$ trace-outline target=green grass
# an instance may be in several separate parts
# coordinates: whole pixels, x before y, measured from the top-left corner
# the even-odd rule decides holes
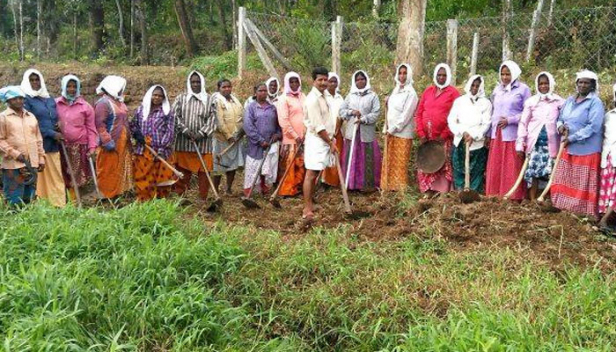
[[[208,229],[197,219],[187,220],[173,202],[157,201],[103,213],[96,209],[53,209],[40,202],[15,215],[0,209],[0,346],[7,351],[39,350],[62,351],[94,350],[252,351],[299,351],[310,350],[337,351],[453,351],[470,350],[493,351],[613,350],[616,339],[616,284],[614,275],[572,266],[556,273],[518,249],[488,247],[477,251],[456,251],[440,239],[421,240],[411,234],[405,241],[376,243],[359,241],[342,228],[333,232],[314,229],[311,233],[284,240],[276,233],[228,226],[221,222]]]

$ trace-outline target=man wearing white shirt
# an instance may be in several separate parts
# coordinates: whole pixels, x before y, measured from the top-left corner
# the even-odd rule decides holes
[[[332,165],[332,158],[339,152],[335,144],[334,135],[336,127],[330,116],[330,110],[324,94],[328,84],[328,70],[322,67],[317,67],[312,71],[313,86],[305,101],[304,108],[304,123],[307,129],[305,138],[304,159],[306,170],[306,174],[303,185],[304,208],[301,216],[305,219],[310,220],[314,217],[312,200],[315,186],[315,181],[318,176],[319,172]]]

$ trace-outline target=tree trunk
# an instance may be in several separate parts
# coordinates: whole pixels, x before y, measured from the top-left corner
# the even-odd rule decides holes
[[[424,54],[423,45],[423,40],[425,28],[425,20],[427,0],[400,0],[398,7],[398,12],[401,16],[398,31],[396,58],[397,63],[409,63],[413,69],[413,78],[421,77],[423,73],[423,58]]]
[[[148,40],[147,25],[146,16],[145,5],[143,0],[135,0],[137,8],[138,15],[138,19],[140,24],[141,38],[141,65],[149,65],[149,55]]]
[[[24,26],[23,15],[23,10],[22,1],[19,1],[19,10],[20,30],[20,41],[19,45],[20,51],[20,61],[24,61],[25,57],[25,55],[24,50],[25,52],[23,37]]]
[[[20,40],[19,31],[19,23],[17,15],[16,3],[13,1],[14,2],[9,2],[9,6],[10,6],[13,18],[14,26],[14,33],[16,45],[18,52],[20,60],[21,61],[23,61],[23,52]]]
[[[131,0],[130,3],[130,56],[131,60],[134,56],[135,38],[134,22],[135,16],[135,9],[134,0]]]
[[[213,26],[215,23],[213,13],[213,2],[216,0],[210,0],[209,3],[209,7],[208,16],[210,25]]]
[[[502,5],[502,20],[501,18],[502,26],[502,61],[508,60],[512,58],[512,53],[510,47],[510,41],[509,24],[512,13],[511,8],[511,0],[503,0]]]
[[[227,27],[225,9],[225,0],[218,0],[219,13],[220,23],[222,29],[223,37],[225,38],[224,45],[225,49],[227,50],[231,50],[232,48],[232,38],[231,38]]]
[[[238,48],[238,41],[237,14],[237,7],[236,0],[232,0],[232,17],[233,21],[232,25],[233,35],[233,48],[236,49]]]
[[[90,0],[90,19],[91,23],[92,37],[93,52],[97,57],[99,52],[103,50],[105,37],[104,22],[104,12],[103,3],[99,0]]]
[[[42,0],[37,0],[36,6],[37,12],[37,20],[36,24],[37,36],[37,57],[40,61],[41,55],[41,41],[42,31],[41,27],[42,17]]]
[[[73,14],[73,57],[76,61],[77,57],[77,11],[74,11]]]
[[[189,57],[193,57],[197,53],[199,49],[195,40],[193,34],[190,22],[188,18],[185,5],[184,0],[175,0],[175,10],[177,17],[179,25],[186,47],[186,51]]]
[[[121,45],[124,47],[126,46],[126,43],[124,35],[124,31],[125,31],[124,27],[124,23],[122,7],[120,1],[121,0],[117,0],[115,1],[118,12],[119,23],[118,32]]]
[[[373,0],[373,6],[372,13],[373,17],[378,18],[379,16],[379,11],[381,4],[381,0]]]

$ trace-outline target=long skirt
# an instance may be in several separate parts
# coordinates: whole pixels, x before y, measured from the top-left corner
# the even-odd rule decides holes
[[[512,188],[523,166],[523,160],[517,154],[515,147],[515,141],[506,142],[502,141],[501,129],[498,129],[496,138],[491,140],[486,173],[486,189],[485,191],[487,196],[497,196],[502,197]],[[509,198],[513,200],[521,200],[525,198],[526,192],[526,184],[523,182]]]
[[[533,179],[538,179],[540,188],[544,188],[552,171],[554,160],[550,157],[548,145],[548,140],[546,128],[544,126],[532,151],[530,154],[528,166],[524,176],[524,179],[529,187],[532,185]]]
[[[584,214],[596,217],[598,213],[599,187],[601,153],[596,153],[583,156],[570,155],[567,147],[563,152],[561,159],[556,168],[552,185],[550,190],[551,194],[552,203],[555,207],[575,213],[580,214]]]
[[[59,152],[55,152],[51,153],[46,153],[45,162],[45,168],[43,172],[38,174],[36,193],[38,197],[49,201],[53,206],[62,207],[66,205],[65,183],[62,175],[61,156]]]
[[[428,191],[434,191],[442,193],[450,192],[451,188],[451,184],[453,180],[453,177],[451,161],[451,155],[452,141],[450,140],[445,142],[444,146],[445,148],[446,159],[442,168],[437,172],[428,174],[418,170],[417,175],[420,190],[423,194]]]
[[[607,166],[601,170],[600,189],[599,201],[598,205],[600,214],[604,214],[607,212],[607,208],[614,207],[616,200],[616,167],[614,167],[611,153],[607,157]]]
[[[234,171],[244,166],[245,160],[245,146],[244,141],[237,142],[233,147],[220,157],[218,157],[225,149],[232,144],[225,141],[221,141],[215,138],[213,140],[213,153],[216,159],[213,166],[213,173],[216,175],[221,175],[227,172]]]
[[[385,142],[387,146],[383,159],[381,186],[382,190],[394,191],[405,190],[409,185],[409,164],[411,157],[411,151],[413,142],[412,139],[399,138],[391,135],[387,135]]]
[[[482,148],[470,151],[469,159],[470,189],[480,193],[484,193],[486,163],[488,158],[488,151],[484,146]],[[452,158],[454,184],[455,190],[460,190],[464,189],[465,183],[465,164],[466,144],[462,142],[453,149]]]
[[[299,147],[295,144],[282,144],[280,151],[280,155],[278,169],[278,182],[282,182],[281,189],[280,187],[279,195],[284,196],[294,196],[302,191],[303,181],[306,173],[306,169],[304,165],[304,160],[303,151],[301,151],[294,157],[295,152]],[[281,179],[290,163],[292,165],[284,180]]]
[[[354,148],[348,183],[348,190],[370,190],[380,187],[382,156],[376,139],[371,142],[362,142],[357,138]],[[351,140],[345,138],[342,155],[342,164],[343,174],[346,178],[348,162],[350,152]]]
[[[36,182],[29,185],[24,184],[25,180],[19,169],[2,169],[2,182],[4,197],[9,205],[13,206],[30,203],[34,199],[36,188]]]
[[[173,172],[158,159],[153,156],[149,150],[145,149],[142,155],[134,155],[134,177],[136,197],[140,201],[146,201],[155,198],[163,198],[167,197],[171,189],[170,181],[173,181]],[[166,160],[173,165],[173,157]]]
[[[261,168],[259,169],[262,159],[254,159],[248,155],[246,157],[244,175],[244,193],[247,194],[248,190],[251,188],[255,178],[259,177],[254,187],[254,192],[260,192],[264,194],[268,192],[277,178],[278,164],[278,144],[274,144],[267,155],[264,155],[265,159]]]
[[[209,192],[209,182],[200,160],[196,152],[176,152],[174,156],[176,168],[183,173],[184,177],[180,178],[174,186],[175,192],[183,196],[190,186],[190,180],[193,173],[198,175],[199,198],[206,199]],[[213,159],[212,154],[201,154],[209,171],[211,171],[213,166]]]
[[[107,151],[103,148],[98,148],[97,159],[97,177],[100,190],[104,197],[108,198],[112,198],[120,195],[132,188],[132,162],[129,143],[126,131],[125,129],[116,142],[116,149],[113,151]]]
[[[91,177],[87,152],[88,152],[88,146],[81,144],[66,144],[68,156],[76,181],[78,187],[82,187],[88,182]],[[72,181],[66,161],[63,152],[61,152],[62,162],[62,174],[67,189],[73,189]]]
[[[327,168],[323,171],[321,179],[322,182],[330,186],[336,187],[340,185],[340,181],[337,169],[335,164]],[[339,152],[341,153],[343,149],[344,139],[340,130],[335,137],[336,142],[336,146]],[[338,159],[340,162],[341,156],[339,153]]]

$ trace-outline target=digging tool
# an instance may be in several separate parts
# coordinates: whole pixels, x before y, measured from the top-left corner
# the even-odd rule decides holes
[[[73,189],[75,193],[76,200],[79,208],[80,206],[81,208],[82,204],[81,197],[78,186],[76,181],[76,177],[67,151],[65,143],[62,141],[60,141],[60,146],[61,146],[65,161],[66,162]]]
[[[511,189],[505,194],[503,198],[506,200],[510,198],[517,189],[523,181],[524,175],[528,166],[530,157],[526,157],[521,169],[521,170],[516,181]]]
[[[475,202],[480,200],[479,194],[474,190],[470,189],[470,148],[471,142],[465,142],[465,183],[463,191],[458,195],[462,203],[467,204]]]
[[[224,168],[228,168],[228,166],[223,164],[222,165],[221,159],[222,161],[222,156],[226,155],[226,153],[230,151],[236,144],[240,142],[242,138],[238,138],[220,153],[215,156],[216,161],[217,162],[215,163]]]
[[[352,137],[350,149],[349,154],[349,159],[347,163],[347,169],[345,181],[344,185],[347,190],[350,176],[350,172],[353,158],[355,143],[356,138],[358,130],[360,129],[360,124],[358,123],[354,129]]]
[[[249,209],[260,209],[260,207],[251,197],[253,191],[255,186],[261,175],[263,165],[264,165],[266,158],[270,151],[272,146],[270,141],[270,145],[264,153],[263,157],[259,164],[258,171],[255,176],[252,182],[247,196],[241,198],[241,201],[244,206]]]
[[[195,149],[198,156],[207,178],[209,184],[214,194],[215,199],[212,203],[207,209],[208,212],[213,212],[217,211],[218,207],[221,207],[223,203],[213,182],[210,174],[207,168],[207,166],[199,150],[197,143],[193,140],[191,140],[192,144]]]
[[[156,158],[160,161],[175,174],[178,179],[165,181],[158,183],[157,184],[158,187],[163,187],[170,186],[176,183],[180,179],[184,177],[184,174],[176,169],[163,158],[152,148],[148,145],[144,144],[145,146],[154,156]]]
[[[303,144],[300,144],[300,146],[298,146],[293,154],[292,160],[287,167],[282,177],[279,182],[278,186],[274,192],[271,196],[269,202],[276,208],[281,208],[281,204],[277,198],[279,192],[290,170],[294,165],[296,157],[300,152],[303,148]]]
[[[23,184],[28,186],[36,183],[37,182],[38,174],[38,170],[32,167],[32,166],[30,162],[27,157],[24,162],[26,171],[22,172],[20,169],[20,173],[24,178]]]
[[[335,158],[335,162],[338,173],[339,178],[344,202],[345,212],[348,216],[352,214],[350,203],[347,192],[347,189],[345,185],[345,181],[343,177],[342,169],[341,168],[339,158],[339,156],[336,152]]]
[[[98,183],[96,169],[94,163],[93,157],[91,154],[88,158],[91,173],[97,195],[98,198],[102,200],[103,196],[100,190]]]
[[[565,145],[564,141],[568,140],[567,139],[568,134],[566,132],[563,137],[563,142],[561,142],[554,164],[549,180],[545,188],[537,200],[539,203],[543,202],[545,197],[549,191],[553,182],[554,176],[559,163],[562,156],[563,150],[564,152]]]

